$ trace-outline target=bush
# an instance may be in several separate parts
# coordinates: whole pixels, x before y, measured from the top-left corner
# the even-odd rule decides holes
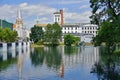
[[[45,42],[42,40],[38,40],[40,41],[36,42],[37,45],[41,45]]]
[[[120,56],[120,48],[119,50],[115,50],[114,53],[116,55]]]

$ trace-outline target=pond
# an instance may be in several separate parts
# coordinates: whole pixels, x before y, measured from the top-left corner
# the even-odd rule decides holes
[[[101,50],[99,47],[89,46],[77,47],[73,47],[60,46],[56,47],[44,47],[30,48],[28,47],[18,48],[15,50],[11,50],[11,48],[8,48],[7,52],[0,52],[0,80],[98,80],[101,75],[99,76],[95,70],[96,70],[95,64],[98,63],[102,59],[100,54]],[[111,78],[110,80],[112,80]]]

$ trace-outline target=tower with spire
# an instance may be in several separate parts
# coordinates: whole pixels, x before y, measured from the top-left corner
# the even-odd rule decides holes
[[[18,28],[22,29],[23,27],[23,22],[21,14],[21,10],[19,9],[17,13],[16,26],[16,28]]]
[[[17,13],[16,23],[14,24],[13,29],[17,31],[19,40],[22,40],[24,38],[23,33],[24,35],[23,24],[23,20],[21,14],[21,10],[19,9]]]

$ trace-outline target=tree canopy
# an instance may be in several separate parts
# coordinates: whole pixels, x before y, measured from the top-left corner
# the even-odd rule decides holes
[[[55,24],[48,24],[45,30],[45,41],[52,45],[54,45],[58,44],[59,41],[62,35],[62,29],[58,23],[53,23]]]
[[[73,44],[78,45],[79,41],[80,43],[80,38],[78,37],[76,37],[70,34],[68,34],[64,36],[64,44],[68,46],[71,46]]]
[[[98,35],[94,38],[94,42],[98,45],[99,45],[103,42],[104,42],[107,44],[105,45],[112,46],[115,44],[120,42],[120,29],[119,31],[120,27],[120,0],[90,0],[90,5],[91,3],[90,7],[92,8],[92,15],[89,17],[93,20],[90,21],[95,24],[99,25],[100,29],[99,27]]]
[[[16,31],[12,31],[11,29],[7,28],[0,28],[0,41],[3,42],[13,42],[17,40],[17,37],[18,35]]]
[[[92,15],[89,17],[93,20],[91,22],[99,25],[100,23],[106,20],[114,19],[112,20],[118,19],[118,17],[120,14],[120,0],[90,0],[90,5],[91,3],[90,7],[92,8]]]
[[[31,27],[30,40],[33,40],[35,43],[38,42],[38,41],[43,39],[44,37],[44,33],[42,29],[42,27],[39,27],[35,25],[32,29]]]

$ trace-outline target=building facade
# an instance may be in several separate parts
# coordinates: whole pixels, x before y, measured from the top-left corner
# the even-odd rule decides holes
[[[54,22],[56,22],[60,25],[63,25],[64,24],[63,11],[64,10],[59,10],[61,11],[53,13],[54,15]]]
[[[17,31],[18,35],[18,40],[21,41],[26,40],[24,39],[29,38],[29,34],[28,36],[29,32],[29,31],[24,28],[23,25],[23,20],[21,14],[21,10],[19,9],[17,13],[16,23],[13,25],[13,30]]]
[[[93,38],[94,37],[98,34],[97,33],[98,26],[93,24],[87,23],[64,23],[63,12],[63,10],[58,11],[60,12],[55,12],[54,15],[54,22],[57,22],[62,28],[62,41],[64,41],[64,37],[63,39],[64,35],[69,34],[71,34],[75,36],[80,37],[80,40],[86,42],[91,42]],[[45,31],[45,26],[46,28],[47,24],[36,24],[36,26],[42,27],[43,31]]]
[[[93,37],[95,37],[97,35],[97,31],[98,27],[99,26],[88,23],[72,23],[74,24],[68,23],[70,24],[66,24],[62,25],[62,30],[63,36],[67,34],[71,34],[75,36],[80,37],[80,40],[86,42],[91,42]]]

